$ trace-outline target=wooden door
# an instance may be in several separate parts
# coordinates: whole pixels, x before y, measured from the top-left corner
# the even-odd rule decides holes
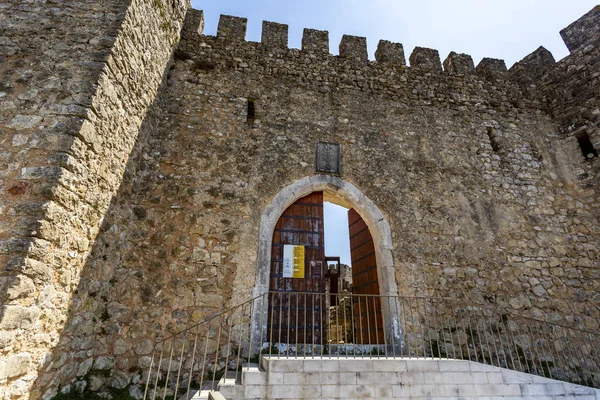
[[[352,270],[352,290],[354,295],[353,300],[353,307],[355,326],[355,344],[385,344],[385,338],[383,328],[383,316],[381,310],[381,299],[377,297],[360,295],[380,295],[379,288],[374,243],[368,227],[364,221],[354,209],[349,209],[348,216]]]
[[[323,192],[315,192],[296,201],[281,215],[274,229],[271,259],[270,280],[270,288],[271,294],[269,300],[268,330],[270,343],[291,343],[322,344],[326,342],[326,312],[327,306],[325,273],[323,264],[324,254]],[[284,277],[283,261],[284,247],[286,245],[304,245],[304,277],[300,278]]]

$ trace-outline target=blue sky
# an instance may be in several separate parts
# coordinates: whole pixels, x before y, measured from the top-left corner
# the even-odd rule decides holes
[[[305,0],[301,1],[285,0],[257,0],[253,1],[227,0],[192,0],[192,7],[204,10],[206,23],[205,34],[215,35],[220,13],[249,18],[247,40],[260,41],[262,20],[266,20],[289,24],[290,28],[289,45],[299,49],[303,27],[330,31],[331,53],[338,54],[337,47],[343,34],[366,36],[371,60],[380,38],[404,44],[406,59],[415,46],[429,47],[439,50],[443,62],[450,51],[471,54],[476,64],[484,57],[500,58],[505,60],[508,67],[542,45],[552,52],[557,60],[569,54],[559,35],[560,30],[593,8],[600,0],[403,0]]]
[[[349,246],[349,237],[347,213],[348,209],[325,201],[324,206],[325,242],[325,256],[339,256],[342,264],[351,265]]]

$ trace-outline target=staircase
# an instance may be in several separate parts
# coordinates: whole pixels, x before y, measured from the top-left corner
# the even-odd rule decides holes
[[[348,399],[368,398],[375,399],[485,399],[563,399],[600,400],[600,390],[479,363],[461,360],[411,359],[388,359],[382,358],[360,359],[348,359],[336,357],[321,357],[312,359],[267,357],[263,357],[260,369],[257,364],[244,367],[241,374],[241,382],[237,385],[234,379],[221,379],[218,392],[210,392],[213,399]],[[204,396],[197,396],[190,399],[199,399]]]
[[[230,309],[214,314],[203,321],[157,342],[146,378],[145,399],[232,399],[350,399],[367,398],[390,399],[403,398],[426,399],[600,399],[600,335],[586,330],[552,323],[514,314],[500,313],[491,306],[463,305],[452,299],[415,297],[347,295],[337,299],[306,293],[269,292]]]

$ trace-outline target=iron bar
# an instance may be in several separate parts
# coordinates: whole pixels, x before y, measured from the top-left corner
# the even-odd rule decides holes
[[[435,359],[466,359],[557,379],[561,378],[575,383],[598,386],[600,363],[596,358],[598,352],[592,345],[600,342],[600,335],[586,330],[510,313],[498,313],[490,307],[466,306],[458,300],[420,296],[401,296],[308,292],[267,292],[248,301],[209,316],[179,332],[156,341],[145,381],[144,399],[180,397],[179,390],[187,389],[188,395],[199,379],[201,391],[207,377],[217,378],[219,371],[223,370],[225,379],[232,362],[239,374],[245,359],[249,368],[256,355],[260,364],[263,354],[291,357],[323,357],[326,353],[347,358],[366,358],[429,357]],[[231,359],[236,356],[233,347],[237,347],[237,361]],[[265,342],[269,347],[268,353],[264,348]],[[196,372],[200,372],[200,378],[196,380]]]
[[[161,353],[159,358],[159,362],[157,365],[157,371],[154,388],[152,398],[152,400],[154,400],[156,395],[160,373],[161,363],[162,365],[162,359],[164,351],[164,345],[165,345],[163,341],[161,348]]]
[[[193,370],[197,345],[198,333],[198,327],[195,328],[196,332],[194,342],[194,346],[193,348],[190,369],[186,394],[186,399],[189,395],[192,380]],[[222,325],[223,324],[219,324],[219,330]],[[202,386],[201,385],[199,389],[200,391]],[[177,395],[177,393],[175,393],[175,398]]]

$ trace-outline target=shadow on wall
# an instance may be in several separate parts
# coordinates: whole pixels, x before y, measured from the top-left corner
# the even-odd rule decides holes
[[[131,385],[131,393],[139,395],[143,372],[148,368],[156,337],[181,330],[189,320],[199,320],[202,316],[222,308],[225,300],[231,297],[231,285],[235,272],[233,265],[211,256],[222,243],[204,238],[204,209],[194,205],[198,182],[187,172],[177,170],[182,166],[172,164],[183,147],[178,144],[180,138],[174,129],[160,129],[161,121],[166,119],[160,97],[152,106],[143,124],[135,146],[129,158],[121,185],[105,216],[97,239],[83,269],[78,287],[73,294],[67,321],[59,343],[53,350],[48,362],[40,368],[40,375],[35,383],[31,398],[47,397],[58,390],[90,391],[122,389]],[[169,104],[169,113],[183,113],[183,104]]]

